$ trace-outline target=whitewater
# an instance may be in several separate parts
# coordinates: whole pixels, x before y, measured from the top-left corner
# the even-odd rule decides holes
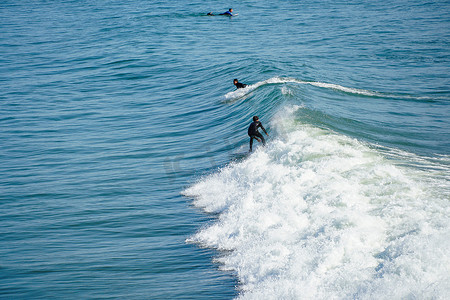
[[[285,77],[274,77],[263,81],[261,81],[243,88],[232,91],[224,95],[224,102],[232,102],[243,98],[253,91],[263,86],[273,84],[280,84],[293,83],[303,85],[309,85],[338,91],[350,94],[352,94],[373,97],[394,98],[399,99],[432,100],[448,100],[448,97],[435,97],[418,96],[399,94],[394,94],[384,93],[362,89],[346,87],[338,84],[321,82],[313,81],[306,81],[293,78]]]
[[[363,299],[445,299],[450,293],[449,224],[449,157],[444,155],[437,159],[422,157],[407,152],[372,144],[306,123],[296,116],[306,107],[299,105],[284,105],[269,122],[276,137],[265,148],[261,147],[247,158],[233,162],[202,178],[182,193],[192,198],[195,206],[215,216],[214,220],[186,241],[222,251],[215,259],[222,270],[234,273],[239,281],[239,299]],[[244,91],[238,90],[224,96],[238,98],[264,84],[279,83],[280,79],[276,78],[257,83]],[[361,90],[338,87],[346,92],[374,94]],[[281,90],[288,94],[288,87]]]

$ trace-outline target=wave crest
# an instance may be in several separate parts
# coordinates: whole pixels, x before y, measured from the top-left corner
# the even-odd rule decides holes
[[[342,86],[342,85],[332,83],[328,83],[317,81],[306,81],[293,78],[285,77],[274,77],[269,79],[261,81],[251,85],[249,85],[245,88],[235,90],[224,95],[224,101],[233,101],[238,100],[244,98],[252,92],[262,86],[274,84],[279,84],[294,83],[304,85],[309,85],[338,91],[350,94],[372,97],[395,98],[399,99],[422,100],[449,100],[445,97],[435,97],[419,96],[399,94],[394,94],[386,93],[364,89],[355,88]]]

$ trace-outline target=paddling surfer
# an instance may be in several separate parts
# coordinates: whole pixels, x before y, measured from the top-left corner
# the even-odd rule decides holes
[[[233,82],[237,89],[244,88],[248,85],[238,82],[238,79],[234,79]]]
[[[233,9],[231,7],[229,10],[219,15],[224,15],[233,16],[232,11],[233,13]]]

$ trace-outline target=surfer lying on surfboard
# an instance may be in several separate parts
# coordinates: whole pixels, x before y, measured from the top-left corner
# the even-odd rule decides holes
[[[223,13],[219,14],[220,15],[232,16],[236,16],[239,14],[233,14],[233,10],[231,7],[229,10]],[[211,12],[207,13],[208,16],[213,16],[215,15]]]
[[[260,121],[259,120],[258,116],[254,116],[253,118],[253,122],[250,125],[248,129],[248,134],[250,137],[250,152],[252,152],[253,139],[255,139],[259,142],[263,141],[262,142],[265,147],[265,140],[263,136],[258,130],[258,128],[261,128],[268,137],[268,133],[267,132]]]
[[[242,88],[244,88],[248,85],[238,82],[238,79],[234,79],[233,82],[237,89]]]
[[[224,15],[233,16],[232,11],[233,13],[233,9],[231,7],[229,10],[219,15]]]

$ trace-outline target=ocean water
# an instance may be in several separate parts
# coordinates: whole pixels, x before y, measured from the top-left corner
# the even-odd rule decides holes
[[[446,299],[450,298],[450,80],[450,3],[446,1],[400,0],[391,2],[343,1],[124,1],[28,1],[2,0],[0,8],[0,299]],[[247,129],[253,115],[258,115],[269,134],[266,148],[257,143],[254,152],[249,155]],[[222,13],[232,6],[238,17],[206,16],[206,12]],[[235,91],[233,77],[249,86]]]

